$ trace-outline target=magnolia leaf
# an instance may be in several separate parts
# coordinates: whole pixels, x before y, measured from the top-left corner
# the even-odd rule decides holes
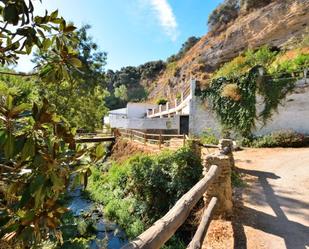
[[[30,104],[24,103],[21,104],[15,107],[13,107],[9,114],[9,116],[13,118],[17,116],[24,111],[30,108]]]
[[[50,14],[50,17],[53,19],[57,18],[58,14],[58,9],[56,10]]]
[[[53,187],[52,188],[54,192],[58,192],[63,190],[65,186],[64,180],[60,177],[54,172],[51,172],[50,174],[50,178],[53,184]]]
[[[14,25],[17,25],[19,20],[18,11],[17,7],[12,4],[10,4],[4,8],[2,13],[4,21],[5,21]]]
[[[30,192],[33,193],[43,186],[43,185],[45,181],[45,177],[41,175],[39,175],[35,177],[35,179],[31,182],[30,187]]]
[[[52,40],[48,38],[44,39],[42,44],[43,50],[48,50],[52,44]]]
[[[82,63],[78,58],[74,57],[73,57],[69,59],[68,58],[68,62],[74,66],[78,68],[82,67]]]
[[[103,144],[102,143],[100,144],[96,147],[96,155],[97,159],[101,159],[104,155],[105,153],[105,149]]]
[[[10,110],[12,109],[13,101],[13,97],[10,95],[8,95],[6,99],[6,107],[9,111]]]
[[[30,190],[30,189],[28,186],[24,191],[22,195],[22,197],[19,203],[18,204],[18,208],[21,208],[25,206],[29,201],[31,197]]]
[[[10,159],[13,156],[14,152],[15,138],[10,132],[7,136],[4,146],[4,152],[6,159]]]
[[[25,143],[21,153],[21,157],[24,162],[27,158],[31,157],[29,158],[31,158],[35,156],[35,143],[33,139],[34,138],[28,138]]]
[[[42,185],[41,185],[38,190],[34,193],[35,205],[35,209],[36,209],[42,206],[43,201],[45,196],[43,192],[42,193],[43,187]]]
[[[0,130],[0,146],[3,146],[5,143],[7,135],[7,132],[4,130]]]
[[[70,24],[66,26],[63,30],[65,33],[73,32],[76,28],[74,25]]]

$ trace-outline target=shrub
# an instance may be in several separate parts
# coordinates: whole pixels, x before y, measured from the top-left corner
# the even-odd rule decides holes
[[[261,148],[264,147],[270,147],[268,148],[275,147],[301,147],[308,146],[309,142],[304,135],[301,134],[293,131],[280,131],[274,132],[271,134],[260,137],[254,138],[250,141],[246,141],[245,145],[255,147]]]
[[[241,9],[245,11],[249,11],[254,9],[261,8],[269,4],[273,0],[257,0],[259,1],[255,0],[240,0]]]
[[[282,61],[279,60],[274,62],[271,66],[270,71],[273,72],[283,72],[288,73],[304,69],[309,67],[309,54],[302,53],[298,53],[294,58],[287,58]]]
[[[176,61],[181,59],[186,53],[187,52],[201,39],[198,37],[193,36],[191,37],[190,37],[183,43],[181,48],[178,53],[173,55],[168,58],[167,59],[167,63],[171,63],[176,62]]]
[[[157,105],[164,105],[168,102],[167,99],[163,98],[159,98],[156,102]]]
[[[239,1],[237,0],[226,0],[216,8],[210,15],[208,19],[208,26],[210,31],[216,31],[222,28],[224,28],[224,26],[232,21],[238,17],[239,13]]]
[[[218,138],[216,136],[210,128],[206,129],[202,132],[202,133],[200,137],[200,140],[202,144],[218,144],[219,142]]]
[[[104,212],[107,217],[117,222],[126,232],[128,237],[132,238],[138,235],[148,227],[155,221],[163,216],[174,205],[176,201],[192,187],[202,176],[202,168],[200,160],[189,148],[183,148],[175,152],[166,151],[154,156],[142,155],[136,155],[129,158],[121,164],[114,163],[111,167],[108,172],[102,173],[99,168],[94,168],[91,176],[89,180],[88,190],[92,198],[103,203],[105,207]],[[175,246],[174,248],[183,248]]]
[[[241,177],[241,176],[238,172],[234,171],[233,170],[231,174],[231,178],[232,186],[235,187],[245,187],[246,185],[246,184]]]
[[[273,62],[276,57],[278,53],[279,52],[275,50],[273,51],[270,47],[266,46],[262,46],[257,50],[255,51],[250,49],[245,53],[246,63],[250,68],[251,68],[257,65],[261,65],[265,67],[269,65]]]
[[[241,98],[239,89],[237,85],[238,84],[228,84],[224,86],[222,90],[221,96],[224,97],[229,98],[235,101],[239,101]]]

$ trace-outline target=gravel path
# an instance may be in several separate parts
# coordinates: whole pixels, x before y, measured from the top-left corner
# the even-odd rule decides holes
[[[237,222],[234,221],[233,227],[234,233],[234,245],[226,248],[243,249],[309,249],[309,148],[295,149],[290,149],[277,148],[275,149],[248,149],[235,153],[236,165],[244,176],[248,183],[247,187],[239,194],[238,199],[241,204],[237,215]]]

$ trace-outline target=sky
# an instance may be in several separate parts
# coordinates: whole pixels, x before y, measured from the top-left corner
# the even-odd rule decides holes
[[[189,36],[202,36],[206,34],[207,30],[207,19],[211,11],[223,0],[87,0],[43,0],[41,5],[37,0],[36,9],[38,14],[43,14],[46,9],[50,11],[58,9],[60,14],[68,21],[74,22],[75,26],[79,27],[84,24],[90,24],[92,28],[89,32],[93,39],[98,45],[100,50],[108,53],[106,69],[110,69],[117,70],[125,66],[136,66],[152,60],[164,60],[171,55],[177,52]],[[28,57],[20,60],[16,70],[24,72],[30,71],[33,67]]]

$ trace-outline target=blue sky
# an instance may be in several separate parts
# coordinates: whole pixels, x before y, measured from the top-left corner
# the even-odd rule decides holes
[[[39,14],[45,9],[51,10],[58,9],[60,14],[67,20],[73,21],[77,27],[83,24],[91,24],[90,34],[101,50],[108,52],[108,57],[106,69],[120,69],[121,67],[130,65],[135,66],[153,60],[165,59],[169,56],[178,51],[184,41],[191,36],[201,36],[207,33],[207,20],[209,13],[223,0],[87,0],[43,0],[41,4],[37,3],[37,10]],[[32,66],[28,59],[24,58],[20,61],[20,65],[16,68],[21,71],[28,71],[32,69]]]

